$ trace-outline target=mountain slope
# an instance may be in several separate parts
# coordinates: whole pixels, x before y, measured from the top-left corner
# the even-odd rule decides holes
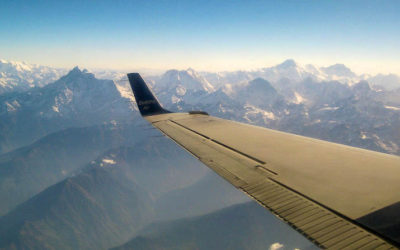
[[[104,249],[120,242],[133,233],[145,223],[151,215],[151,201],[144,191],[133,182],[127,179],[116,169],[94,166],[89,170],[74,177],[69,178],[51,187],[24,203],[8,214],[0,218],[0,248],[35,249]]]
[[[169,70],[163,74],[157,82],[157,89],[165,91],[177,90],[175,89],[179,88],[183,88],[180,92],[184,92],[188,90],[193,91],[201,91],[210,92],[214,91],[214,87],[203,77],[195,71],[190,68],[189,69],[180,71],[176,70]],[[177,94],[179,94],[178,90]]]
[[[261,78],[257,78],[248,82],[248,84],[242,91],[238,91],[236,98],[242,102],[253,105],[259,107],[270,107],[276,102],[283,99],[273,86],[267,81]]]
[[[0,215],[3,215],[18,204],[26,200],[49,186],[54,184],[69,176],[105,151],[117,146],[128,145],[132,145],[144,138],[146,134],[151,135],[150,131],[145,132],[131,124],[126,124],[117,126],[111,125],[107,125],[83,128],[72,128],[51,134],[28,146],[0,156],[0,201]]]
[[[97,125],[112,121],[122,121],[133,120],[135,115],[133,105],[128,99],[122,98],[120,93],[113,82],[109,80],[98,80],[90,73],[74,68],[74,69],[54,83],[49,84],[42,88],[35,88],[26,92],[20,93],[16,92],[0,95],[0,153],[9,151],[18,147],[26,145],[34,141],[47,134],[70,127]]]
[[[192,185],[184,188],[176,189],[164,194],[158,199],[156,200],[155,209],[156,219],[163,220],[169,220],[206,214],[219,209],[235,204],[245,202],[251,199],[240,191],[236,189],[230,184],[213,172],[209,172],[208,174]]]
[[[400,89],[400,78],[398,75],[392,74],[383,75],[385,74],[379,74],[377,75],[366,78],[366,80],[372,84],[372,85],[382,87],[388,90],[393,90]]]
[[[57,249],[102,249],[121,244],[134,234],[136,230],[153,220],[153,200],[164,193],[177,188],[188,186],[197,181],[208,170],[192,157],[186,154],[169,140],[157,138],[149,138],[146,143],[138,143],[132,147],[124,146],[109,150],[80,170],[76,176],[68,178],[50,187],[23,203],[7,214],[0,218],[0,249],[12,247],[34,249],[52,248]]]
[[[283,243],[288,249],[309,247],[313,248],[309,242],[299,234],[288,234],[292,230],[253,201],[248,203],[237,205],[209,214],[197,217],[152,225],[141,231],[138,236],[121,246],[112,249],[199,249],[259,249],[266,249],[275,242]]]
[[[172,190],[186,187],[191,185],[203,177],[207,172],[211,171],[200,162],[169,139],[156,137],[154,138],[147,138],[132,147],[121,147],[109,150],[103,156],[92,162],[93,164],[106,165],[108,161],[122,169],[123,169],[125,177],[131,179],[150,194],[155,199]]]

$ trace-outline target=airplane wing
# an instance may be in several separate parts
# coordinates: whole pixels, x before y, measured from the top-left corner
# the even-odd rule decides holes
[[[247,194],[268,210],[287,223],[321,248],[338,249],[394,249],[400,246],[400,157],[357,148],[273,130],[222,119],[211,116],[204,112],[172,113],[163,109],[138,73],[132,73],[128,76],[139,110],[144,118],[168,137],[173,140],[234,186]]]

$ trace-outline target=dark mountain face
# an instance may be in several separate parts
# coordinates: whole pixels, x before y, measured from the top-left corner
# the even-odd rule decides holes
[[[307,80],[296,85],[293,89],[301,95],[308,100],[310,100],[310,104],[314,106],[318,106],[329,105],[338,100],[345,99],[351,97],[353,94],[349,86],[336,81],[324,82],[323,83],[317,82],[311,79],[307,79]]]
[[[38,195],[23,203],[10,213],[0,218],[0,248],[35,249],[102,249],[110,247],[125,240],[148,221],[152,214],[152,203],[150,198],[143,189],[139,188],[132,180],[125,178],[118,169],[106,168],[97,165],[88,170],[48,188]]]
[[[144,132],[131,124],[110,125],[106,125],[83,128],[72,128],[51,134],[30,145],[8,153],[0,155],[0,201],[0,215],[3,215],[18,204],[26,200],[49,186],[54,184],[70,176],[93,159],[100,155],[107,150],[124,145],[133,145],[146,136]],[[148,131],[146,135],[152,135]]]
[[[385,104],[391,107],[400,107],[400,88],[398,88],[398,89],[390,91],[380,91],[377,96],[377,99],[384,103]],[[399,109],[395,109],[393,110],[397,110]]]
[[[282,98],[274,88],[269,82],[261,78],[256,78],[248,83],[248,84],[243,90],[238,92],[237,98],[243,102],[251,104],[260,107],[269,107],[277,101]]]
[[[175,189],[160,196],[160,198],[156,200],[155,211],[156,220],[169,220],[181,218],[187,218],[200,215],[203,215],[231,205],[244,202],[248,202],[250,198],[237,189],[232,188],[231,184],[224,180],[219,176],[213,172],[209,172],[208,174],[192,185],[183,188]]]
[[[5,94],[0,96],[0,152],[6,152],[18,147],[29,144],[43,136],[48,134],[68,127],[87,126],[101,124],[105,122],[116,121],[123,121],[132,120],[134,115],[132,106],[128,99],[122,98],[120,93],[113,82],[109,80],[98,80],[91,74],[75,68],[57,81],[42,88],[36,88],[22,93],[16,92]]]
[[[50,187],[23,203],[7,214],[0,218],[0,235],[4,236],[0,241],[0,247],[8,248],[14,246],[18,248],[92,249],[105,248],[121,244],[129,239],[140,228],[154,219],[154,209],[153,200],[171,190],[188,186],[197,181],[208,170],[192,157],[186,154],[170,141],[162,138],[149,139],[144,143],[139,143],[133,147],[121,147],[110,150],[102,155],[80,170],[76,176],[68,178]]]
[[[352,90],[357,94],[362,95],[367,95],[373,91],[370,90],[372,90],[368,82],[366,81],[360,81],[360,82],[352,86]]]
[[[125,177],[131,179],[141,187],[148,191],[155,199],[164,194],[172,190],[189,186],[196,182],[210,170],[203,165],[196,159],[167,138],[149,138],[139,143],[132,147],[120,147],[109,151],[95,161],[95,164],[105,164],[110,161],[119,166],[124,172]]]
[[[290,237],[287,236],[291,230],[288,226],[281,223],[275,217],[267,215],[267,211],[254,202],[234,206],[209,214],[192,218],[163,223],[154,224],[144,229],[134,238],[125,244],[113,249],[208,249],[267,249],[273,244],[277,242],[281,243],[288,249],[301,248],[316,249],[304,238],[299,234],[290,234]]]

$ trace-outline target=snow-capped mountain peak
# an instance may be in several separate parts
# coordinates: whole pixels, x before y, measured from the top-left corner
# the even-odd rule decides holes
[[[215,91],[214,87],[204,77],[199,74],[193,69],[190,68],[186,70],[170,70],[163,74],[155,87],[160,90],[168,91],[172,90],[176,90],[181,93],[183,89],[196,92],[197,91],[204,91],[208,93]]]
[[[286,60],[280,64],[277,65],[276,68],[281,69],[285,69],[298,67],[298,64],[292,59],[288,59]]]
[[[40,65],[30,64],[23,62],[8,61],[1,58],[0,63],[0,94],[13,91],[22,91],[27,90],[33,87],[41,87],[60,78],[66,71],[65,69],[59,69]]]
[[[19,72],[28,71],[32,71],[32,67],[33,68],[36,66],[34,65],[28,65],[28,64],[24,62],[8,61],[4,60],[0,60],[0,70],[3,71],[10,71]]]
[[[352,69],[350,69],[343,64],[336,64],[326,67],[321,67],[321,70],[325,73],[329,75],[334,75],[340,77],[355,77],[356,75],[355,73],[350,70]]]
[[[95,77],[93,73],[87,72],[89,71],[85,69],[81,70],[78,66],[76,66],[71,70],[63,77],[61,78],[76,78],[74,77],[83,78],[94,79]]]

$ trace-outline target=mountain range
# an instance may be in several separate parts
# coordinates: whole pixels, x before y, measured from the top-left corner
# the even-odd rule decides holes
[[[100,125],[91,127],[71,128],[52,133],[29,145],[15,150],[0,156],[0,198],[3,202],[0,205],[0,216],[9,211],[17,205],[50,186],[72,175],[82,167],[92,160],[100,155],[107,150],[126,145],[134,145],[135,143],[144,139],[144,135],[137,129],[131,129],[135,126],[131,124],[121,125],[117,127],[111,124],[106,125]]]
[[[293,82],[299,82],[311,77],[316,82],[337,81],[351,85],[362,80],[368,81],[371,86],[388,90],[394,90],[400,88],[400,76],[393,74],[378,74],[374,75],[365,73],[360,75],[354,73],[351,69],[340,63],[323,67],[316,66],[311,64],[302,65],[291,59],[287,60],[274,66],[251,70],[245,70],[218,72],[197,72],[191,68],[184,70],[169,70],[161,75],[148,75],[148,79],[156,80],[160,86],[167,84],[174,88],[181,83],[181,86],[198,89],[201,88],[211,91],[216,90],[227,84],[235,84],[248,82],[250,80],[260,77],[270,82],[275,83],[283,79]],[[33,87],[41,87],[55,81],[68,72],[68,69],[52,67],[0,59],[0,93],[22,90],[26,90]],[[96,69],[90,70],[97,78],[101,79],[120,80],[126,77],[126,72],[116,70]],[[177,75],[179,80],[175,81]]]
[[[121,96],[113,81],[96,79],[93,74],[80,70],[77,66],[66,75],[56,81],[41,88],[32,88],[23,92],[16,91],[7,93],[0,95],[0,152],[7,152],[22,146],[27,145],[47,134],[57,131],[64,128],[88,126],[113,122],[112,123],[132,121],[135,113],[131,113],[135,108],[129,100]]]
[[[114,71],[89,71],[76,68],[66,70],[1,60],[0,75],[0,207],[0,249],[106,249],[111,247],[149,249],[173,249],[190,247],[200,249],[234,248],[263,249],[281,244],[289,248],[310,246],[306,240],[254,203],[246,203],[249,199],[146,123],[138,113],[130,87],[122,73]],[[291,59],[278,65],[257,70],[213,73],[189,70],[170,70],[161,75],[144,77],[164,106],[171,111],[203,110],[220,117],[345,144],[400,155],[400,84],[396,75],[357,75],[344,65],[338,64],[326,67],[302,66]]]
[[[22,91],[27,90],[34,87],[42,87],[58,79],[68,71],[63,69],[45,66],[40,65],[30,64],[23,62],[8,61],[0,59],[0,94],[13,91]]]
[[[11,212],[0,218],[0,248],[5,249],[103,249],[124,241],[150,218],[152,211],[151,200],[148,194],[134,183],[113,169],[98,166],[62,181],[50,187],[19,206]]]
[[[400,154],[400,137],[398,132],[400,105],[400,88],[389,90],[372,84],[366,80],[360,80],[356,82],[355,74],[343,65],[336,65],[318,70],[316,75],[311,77],[309,72],[300,67],[291,59],[275,67],[253,72],[245,72],[246,77],[237,77],[238,81],[234,82],[232,74],[219,75],[219,82],[215,83],[209,75],[194,74],[175,71],[169,71],[159,78],[149,77],[149,81],[160,100],[167,108],[173,111],[192,110],[203,110],[216,116],[312,137],[388,153]],[[329,80],[320,81],[319,72],[332,76]],[[192,76],[189,83],[185,84],[180,75]],[[287,77],[277,78],[278,72],[287,72]],[[209,83],[214,84],[214,92],[205,86]],[[166,74],[171,84],[166,85],[163,79]],[[338,81],[339,77],[346,77],[347,81]],[[221,84],[229,78],[232,83]],[[193,82],[198,82],[194,89]],[[275,74],[272,78],[271,71]]]

